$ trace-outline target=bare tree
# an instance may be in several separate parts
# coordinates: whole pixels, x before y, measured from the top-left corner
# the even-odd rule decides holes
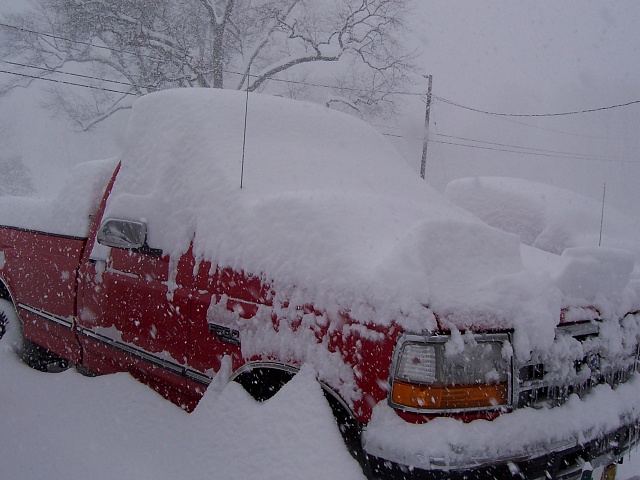
[[[412,67],[412,54],[404,50],[398,39],[410,0],[36,0],[34,9],[25,14],[7,16],[0,32],[0,53],[23,77],[16,77],[0,88],[0,95],[18,86],[30,85],[36,78],[56,79],[74,83],[82,81],[93,89],[85,90],[53,87],[50,105],[62,108],[85,131],[122,108],[129,108],[135,96],[171,87],[205,87],[247,89],[251,91],[268,89],[277,93],[300,95],[300,88],[292,88],[300,78],[311,78],[320,71],[312,65],[327,64],[341,65],[330,75],[338,95],[367,113],[387,111],[394,106],[393,92],[405,85]],[[60,77],[61,72],[82,77]]]

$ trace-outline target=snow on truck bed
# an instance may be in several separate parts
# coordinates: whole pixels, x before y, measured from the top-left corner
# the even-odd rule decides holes
[[[72,169],[70,175],[61,187],[58,194],[53,198],[13,196],[0,196],[0,225],[10,226],[25,229],[83,238],[87,237],[90,225],[91,216],[97,208],[107,183],[112,174],[117,163],[116,159],[87,162],[79,164]]]
[[[138,99],[131,114],[121,158],[122,167],[107,206],[106,216],[142,220],[148,224],[148,243],[177,259],[192,243],[197,257],[260,276],[295,305],[310,303],[329,313],[344,309],[363,322],[387,324],[393,319],[412,331],[436,329],[435,311],[447,326],[461,328],[515,328],[534,345],[550,343],[564,302],[583,304],[594,301],[593,290],[572,289],[575,274],[561,276],[568,262],[560,256],[543,253],[545,262],[529,262],[530,254],[522,254],[520,237],[486,225],[433,190],[409,167],[383,136],[361,121],[318,105],[250,93],[244,146],[245,93],[232,91],[186,89],[159,92]],[[631,304],[637,296],[629,287],[629,268],[634,259],[620,250],[608,250],[606,263],[619,280],[596,300],[614,310]],[[599,251],[584,255],[600,266],[603,261]],[[20,219],[21,207],[14,205],[12,215]],[[75,200],[68,196],[61,201],[71,208]]]

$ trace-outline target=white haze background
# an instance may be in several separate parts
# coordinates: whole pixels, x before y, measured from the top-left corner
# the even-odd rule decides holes
[[[433,75],[433,95],[484,111],[503,113],[557,113],[609,106],[639,100],[640,40],[636,27],[640,22],[640,4],[634,1],[448,1],[416,1],[406,43],[420,52],[417,63],[422,73]],[[426,179],[441,192],[452,179],[475,175],[512,176],[545,182],[601,200],[606,182],[606,202],[639,217],[640,191],[636,184],[640,174],[640,161],[637,154],[640,140],[640,104],[592,113],[554,117],[497,117],[456,107],[435,98],[432,108]],[[19,155],[37,176],[34,183],[40,192],[49,193],[59,184],[54,180],[78,162],[112,156],[117,150],[118,129],[124,124],[126,113],[113,117],[92,134],[75,134],[71,123],[61,117],[51,119],[40,107],[42,85],[17,92],[0,102],[0,147],[4,156]],[[394,140],[415,170],[419,172],[425,104],[416,96],[408,98],[398,121],[380,130],[391,135],[404,135],[405,141]],[[23,0],[4,0],[0,12],[23,8],[28,4]],[[530,154],[514,153],[521,150],[511,146],[528,146]],[[412,89],[426,92],[426,80]],[[474,144],[476,149],[448,143]],[[480,140],[487,143],[467,142],[460,138]],[[564,155],[548,151],[571,153],[572,159]]]
[[[11,462],[4,456],[0,476],[14,478],[113,478],[119,476],[141,478],[177,478],[187,470],[205,477],[218,470],[218,478],[247,477],[308,478],[359,478],[357,466],[333,446],[340,441],[326,409],[311,426],[309,416],[292,414],[305,405],[316,413],[324,404],[309,375],[304,376],[272,406],[253,407],[237,388],[226,389],[220,401],[205,403],[203,410],[216,421],[204,430],[201,419],[189,417],[125,375],[86,380],[71,371],[59,376],[45,376],[21,366],[5,348],[0,353],[0,378],[13,384],[13,389],[0,388],[0,400],[6,421],[0,434],[0,451],[12,452]],[[433,75],[433,95],[484,111],[512,113],[554,113],[609,106],[639,100],[640,4],[634,1],[416,1],[407,43],[420,50],[418,63],[422,73]],[[478,175],[511,176],[535,180],[570,189],[601,201],[605,182],[607,203],[640,219],[640,161],[638,157],[640,105],[576,115],[543,118],[499,117],[465,110],[437,99],[433,100],[426,179],[440,191],[455,178]],[[52,119],[38,106],[43,97],[37,86],[0,100],[0,150],[3,156],[20,155],[34,175],[34,182],[41,195],[52,194],[73,165],[88,160],[115,155],[126,113],[111,118],[95,133],[77,134],[65,118]],[[412,96],[396,124],[380,129],[385,133],[406,135],[411,140],[397,145],[415,170],[419,170],[425,103]],[[245,445],[249,454],[230,463],[231,449],[200,448],[195,465],[171,453],[198,444],[224,445],[222,436],[213,434],[214,429],[236,430],[236,444]],[[621,478],[628,478],[639,470],[637,457],[621,468]],[[24,0],[3,0],[0,13],[25,7]],[[293,449],[297,453],[288,468],[273,460]],[[272,439],[274,434],[285,443],[275,445],[250,444],[252,438]],[[483,140],[472,148],[437,142],[467,143],[461,138]],[[569,152],[582,158],[559,158],[548,151]],[[537,149],[526,155],[514,152],[513,145]],[[67,448],[81,441],[83,453]],[[281,420],[274,431],[268,420],[275,418]],[[413,89],[426,92],[426,82]],[[320,457],[310,464],[313,452]],[[47,434],[55,430],[62,438]],[[213,390],[209,399],[219,399]]]

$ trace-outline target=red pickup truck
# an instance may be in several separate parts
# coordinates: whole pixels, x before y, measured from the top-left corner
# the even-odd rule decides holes
[[[226,91],[188,89],[156,93],[137,100],[131,114],[121,155],[115,159],[78,165],[56,199],[2,197],[0,205],[0,298],[11,303],[21,318],[22,357],[29,365],[47,372],[73,366],[92,376],[126,371],[187,411],[193,411],[216,375],[238,382],[257,400],[267,400],[306,363],[315,369],[350,450],[370,478],[613,478],[616,463],[637,443],[640,385],[637,379],[640,290],[634,271],[635,257],[620,249],[575,249],[560,256],[522,245],[517,236],[491,228],[428,188],[382,136],[358,120],[319,106],[280,98]],[[603,292],[583,280],[591,274],[599,274]]]

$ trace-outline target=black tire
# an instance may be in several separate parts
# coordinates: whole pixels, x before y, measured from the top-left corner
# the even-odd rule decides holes
[[[5,313],[6,312],[0,311],[0,341],[6,333],[7,331],[8,319]]]
[[[63,371],[70,367],[70,363],[64,359],[44,348],[24,338],[22,330],[22,325],[19,320],[16,325],[18,332],[19,338],[21,338],[20,345],[15,351],[25,364],[38,371],[55,373]],[[9,322],[7,315],[4,311],[0,311],[0,339],[6,334]],[[7,288],[4,283],[0,282],[0,299],[5,300],[11,303],[13,308],[15,309]]]
[[[46,349],[28,340],[23,338],[20,350],[20,357],[24,363],[34,369],[42,372],[55,373],[61,372],[67,370],[70,366],[69,362]]]
[[[323,387],[325,397],[332,411],[338,427],[348,451],[354,459],[358,462],[367,478],[372,478],[367,455],[362,445],[361,434],[362,436],[362,425],[340,401],[329,391]]]
[[[54,373],[58,373],[66,370],[70,367],[70,363],[64,359],[44,348],[28,340],[23,337],[22,341],[22,345],[19,351],[20,357],[25,364],[34,369],[43,372]]]
[[[83,376],[92,378],[98,376],[98,374],[88,369],[81,365],[74,365],[75,370]]]

